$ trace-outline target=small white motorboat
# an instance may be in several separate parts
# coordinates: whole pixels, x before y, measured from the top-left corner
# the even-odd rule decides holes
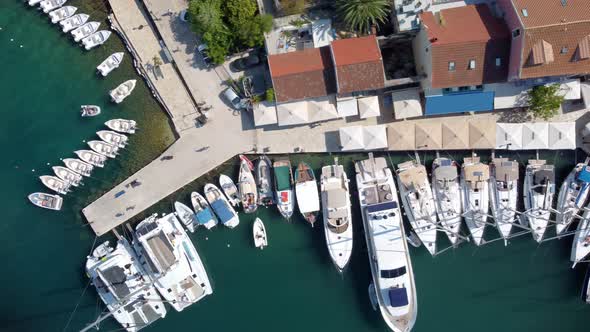
[[[91,117],[99,115],[101,113],[101,109],[99,106],[93,105],[81,105],[81,116],[84,117]]]
[[[52,169],[57,176],[61,179],[76,187],[80,185],[82,180],[82,176],[79,174],[73,171],[68,168],[61,166],[53,166]]]
[[[257,184],[259,205],[268,206],[274,204],[274,195],[272,183],[272,163],[268,157],[263,155],[259,157],[255,170],[255,176]]]
[[[258,201],[256,183],[253,176],[252,171],[252,164],[248,158],[240,154],[240,168],[238,182],[239,193],[241,202],[243,208],[245,213],[252,213],[256,211],[258,206]]]
[[[193,208],[195,212],[195,217],[197,225],[203,225],[205,228],[210,229],[216,226],[218,222],[217,218],[213,212],[209,204],[202,195],[197,192],[191,192],[191,201]]]
[[[118,68],[122,61],[124,56],[124,52],[120,52],[112,54],[108,57],[100,64],[97,67],[98,72],[104,77],[105,77],[113,70],[117,68]]]
[[[214,184],[207,183],[204,188],[205,197],[215,213],[218,217],[222,224],[230,228],[235,228],[239,223],[239,216],[229,203],[227,199],[221,191]]]
[[[254,244],[256,248],[264,249],[268,244],[267,240],[267,236],[264,224],[260,218],[256,218],[253,224],[253,234]]]
[[[134,120],[118,119],[112,119],[104,123],[110,129],[120,133],[134,134],[137,129],[136,123]]]
[[[87,141],[88,146],[94,151],[110,158],[115,158],[117,154],[119,148],[115,146],[107,143],[103,141],[93,140],[88,142]]]
[[[109,38],[110,37],[112,33],[109,31],[105,30],[101,30],[83,39],[82,38],[82,43],[84,46],[85,50],[90,50],[97,46],[104,44]]]
[[[553,207],[553,200],[555,193],[555,174],[553,165],[547,165],[545,160],[529,160],[528,164],[526,168],[524,183],[524,203],[525,211],[523,221],[524,225],[530,227],[532,234],[534,240],[540,243],[548,227]]]
[[[116,146],[120,148],[125,148],[125,145],[126,147],[128,141],[128,137],[123,134],[108,130],[102,130],[97,132],[98,137],[99,137],[104,141],[108,143]]]
[[[222,190],[225,195],[232,206],[237,207],[239,206],[240,200],[238,190],[235,184],[231,178],[225,174],[221,174],[219,178],[219,183]]]
[[[29,7],[30,6],[34,6],[40,3],[43,0],[28,0]]]
[[[81,26],[71,31],[72,37],[73,35],[75,42],[79,42],[83,39],[91,35],[97,31],[100,26],[100,22],[93,21],[84,24]]]
[[[65,164],[67,168],[83,176],[89,177],[94,167],[94,166],[76,158],[65,158],[67,159],[63,159],[63,163]]]
[[[111,98],[112,101],[116,103],[120,103],[127,97],[131,94],[134,89],[136,85],[136,80],[128,80],[119,85],[118,87],[110,91],[109,94]]]
[[[83,161],[94,166],[102,168],[105,164],[107,157],[101,154],[88,150],[78,150],[73,152]]]
[[[61,179],[58,178],[54,176],[50,176],[44,175],[39,177],[41,178],[40,179],[45,186],[54,191],[60,194],[66,195],[69,192],[70,184]]]
[[[180,202],[176,201],[174,204],[175,211],[182,224],[192,233],[195,231],[195,215],[193,211],[187,206],[184,204]]]
[[[28,198],[32,204],[42,208],[58,211],[62,208],[63,199],[59,195],[55,195],[38,192],[28,195]]]
[[[508,158],[494,158],[490,166],[490,181],[489,190],[491,211],[500,234],[504,240],[506,246],[513,226],[516,219],[518,191],[519,170],[517,161],[509,161]]]
[[[44,0],[40,2],[40,7],[43,11],[44,13],[48,13],[53,10],[59,8],[65,4],[67,0]]]
[[[72,16],[59,22],[60,26],[61,25],[63,33],[67,33],[81,26],[86,23],[90,16],[86,14],[82,13],[80,13]]]
[[[52,23],[55,24],[74,15],[77,10],[77,7],[71,6],[65,6],[61,8],[60,8],[49,13],[49,17],[50,17]]]

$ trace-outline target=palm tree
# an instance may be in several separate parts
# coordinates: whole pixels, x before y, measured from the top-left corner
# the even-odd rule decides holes
[[[336,7],[339,14],[347,25],[351,28],[362,33],[367,33],[372,26],[380,23],[384,23],[390,10],[390,0],[337,0]]]

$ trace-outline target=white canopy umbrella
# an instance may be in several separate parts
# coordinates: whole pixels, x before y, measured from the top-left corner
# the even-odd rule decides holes
[[[408,121],[403,121],[401,122],[394,122],[390,124],[389,123],[387,137],[388,135],[388,148],[391,150],[396,150],[400,151],[407,150],[415,150],[416,147],[415,142],[415,126],[414,122]]]
[[[526,150],[543,149],[548,149],[548,123],[544,122],[539,123],[524,123],[522,127],[522,149]]]
[[[385,125],[375,125],[371,126],[364,126],[364,146],[365,150],[384,149],[388,147],[387,136],[386,130],[387,130]]]
[[[377,96],[372,96],[370,97],[358,98],[358,107],[359,113],[361,118],[375,117],[380,115],[380,110],[379,101]]]
[[[316,122],[329,120],[336,119],[340,117],[337,110],[335,97],[331,96],[328,96],[306,100],[309,114],[309,122]]]
[[[422,116],[422,107],[420,101],[419,89],[409,89],[405,90],[397,91],[392,93],[392,99],[395,117],[397,119],[401,119]]]
[[[496,123],[496,149],[504,149],[517,150],[522,149],[522,133],[523,131],[522,124],[510,123]]]
[[[309,123],[309,113],[308,106],[306,102],[294,102],[292,103],[286,103],[277,105],[277,113],[279,126],[283,126],[304,124]]]
[[[278,121],[276,108],[272,103],[266,102],[262,102],[255,105],[253,111],[255,126],[261,126],[273,124],[277,124]]]
[[[341,127],[339,130],[340,143],[342,152],[343,151],[360,150],[366,147],[363,145],[364,139],[364,135],[362,126],[349,126],[347,127]]]
[[[347,97],[349,98],[342,98],[337,99],[337,107],[338,113],[340,117],[345,117],[358,115],[358,104],[356,98],[352,97]]]
[[[558,149],[576,149],[576,139],[575,122],[553,122],[548,124],[548,141],[549,149],[557,150]]]

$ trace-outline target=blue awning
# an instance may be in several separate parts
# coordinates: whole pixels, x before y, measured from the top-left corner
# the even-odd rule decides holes
[[[222,223],[226,223],[227,222],[233,218],[233,213],[232,213],[224,200],[219,199],[215,201],[211,204],[211,205],[214,211],[220,219]]]
[[[583,182],[590,182],[590,170],[588,166],[585,166],[578,174],[578,179]]]
[[[403,288],[394,288],[390,289],[388,293],[391,306],[394,307],[400,307],[408,305],[408,301],[407,292],[406,288],[401,287]]]
[[[213,216],[210,210],[210,209],[207,208],[207,209],[199,211],[196,215],[196,218],[199,224],[205,224],[214,218],[213,217]]]
[[[477,92],[454,93],[441,95],[427,96],[426,99],[426,115],[433,115],[484,111],[490,111],[494,109],[494,92],[490,91],[475,91]]]

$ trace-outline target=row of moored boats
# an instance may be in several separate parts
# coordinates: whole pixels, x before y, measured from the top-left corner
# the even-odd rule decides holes
[[[83,177],[89,177],[95,167],[103,168],[108,158],[115,158],[120,150],[128,144],[128,137],[124,134],[131,134],[135,133],[136,128],[136,122],[132,120],[118,119],[111,119],[104,124],[111,130],[103,130],[96,132],[100,140],[92,140],[87,143],[91,150],[80,150],[74,151],[78,158],[67,158],[63,159],[64,166],[53,166],[52,169],[55,175],[46,175],[40,176],[41,182],[48,188],[55,192],[56,194],[50,194],[39,192],[33,193],[28,196],[29,200],[35,205],[44,208],[52,210],[60,210],[63,203],[63,199],[59,194],[65,195],[70,192],[72,187],[77,187],[81,185]]]
[[[76,14],[78,7],[70,6],[63,6],[68,0],[28,0],[28,4],[32,7],[38,5],[41,10],[48,15],[53,24],[60,24],[64,33],[71,33],[75,42],[81,42],[84,49],[89,50],[105,43],[111,35],[111,32],[107,30],[98,30],[100,26],[100,22],[92,21],[88,23],[89,15],[82,13]]]

